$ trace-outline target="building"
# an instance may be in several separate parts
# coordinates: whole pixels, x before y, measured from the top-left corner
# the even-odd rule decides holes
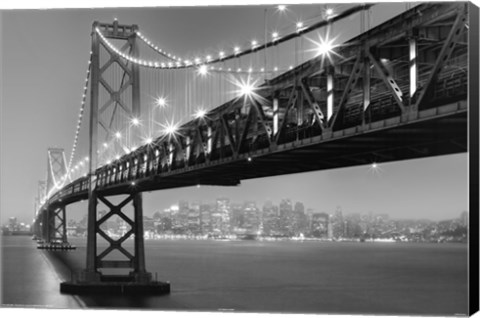
[[[327,238],[328,236],[329,219],[329,215],[326,213],[313,213],[311,219],[310,235],[313,237],[320,238]]]
[[[295,231],[294,230],[294,218],[292,204],[290,200],[291,199],[283,199],[280,203],[279,207],[280,225],[280,229],[283,235],[286,236],[294,236]]]
[[[267,201],[264,205],[262,209],[262,219],[263,231],[263,235],[270,236],[277,236],[281,234],[280,223],[280,218],[278,208],[278,206],[274,206],[271,201]]]
[[[246,233],[251,234],[257,234],[259,230],[260,226],[260,214],[255,202],[245,202],[243,206],[243,227],[246,231]]]
[[[226,235],[230,234],[230,203],[228,198],[220,198],[216,200],[216,207],[214,212],[211,216],[212,232],[216,235]]]

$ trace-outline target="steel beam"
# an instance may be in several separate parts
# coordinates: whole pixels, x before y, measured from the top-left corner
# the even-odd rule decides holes
[[[428,79],[425,86],[421,92],[420,92],[415,104],[415,110],[419,110],[425,96],[430,93],[433,83],[437,76],[441,68],[451,55],[455,47],[455,43],[461,35],[461,30],[465,27],[466,17],[466,7],[460,7],[455,11],[456,17],[455,21],[452,27],[447,38],[446,38],[432,70],[430,70]]]

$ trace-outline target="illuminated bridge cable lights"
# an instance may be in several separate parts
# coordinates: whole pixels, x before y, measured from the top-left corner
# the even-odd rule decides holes
[[[90,56],[88,62],[87,70],[86,73],[85,84],[83,88],[83,92],[82,97],[79,113],[76,129],[72,150],[67,167],[67,176],[71,177],[71,169],[75,155],[77,145],[82,123],[85,110],[86,100],[89,83],[92,57],[92,52],[90,52]]]
[[[171,53],[166,52],[158,47],[159,46],[155,44],[141,33],[141,32],[137,30],[135,31],[138,37],[146,44],[155,51],[166,58],[177,62],[181,62],[181,59],[176,57],[176,56],[171,54]]]
[[[121,57],[137,65],[149,68],[172,69],[179,69],[196,67],[199,65],[216,63],[238,58],[242,56],[257,52],[259,50],[265,50],[270,47],[280,44],[280,43],[294,38],[322,27],[361,11],[370,8],[373,4],[366,5],[359,5],[339,13],[337,13],[331,8],[327,8],[324,15],[324,20],[305,27],[303,22],[297,22],[294,32],[281,36],[276,31],[272,35],[272,40],[262,45],[250,45],[246,48],[234,47],[232,54],[226,56],[224,51],[221,51],[216,59],[212,59],[210,54],[203,59],[196,57],[193,62],[189,59],[182,59],[165,52],[154,45],[152,41],[145,37],[140,31],[136,33],[141,35],[138,37],[148,45],[158,49],[159,54],[176,62],[168,62],[154,61],[137,58],[123,52],[112,44],[102,33],[99,28],[94,29],[109,49]]]

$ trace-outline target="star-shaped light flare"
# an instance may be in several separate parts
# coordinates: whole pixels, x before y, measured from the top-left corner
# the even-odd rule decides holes
[[[258,93],[259,87],[257,87],[257,83],[260,79],[253,80],[250,74],[246,77],[240,77],[238,78],[234,76],[228,80],[235,86],[234,94],[239,98],[244,97],[244,105],[247,101],[254,102],[258,102],[262,104],[267,104],[267,100]]]
[[[161,128],[161,132],[169,138],[169,139],[173,137],[174,139],[179,133],[179,123],[175,123],[174,119],[172,119],[169,123],[168,120],[165,124],[161,124],[162,130]]]
[[[333,56],[340,57],[342,56],[334,50],[340,46],[336,42],[338,35],[332,38],[327,30],[327,33],[323,36],[318,33],[318,40],[314,40],[309,38],[306,39],[315,46],[311,50],[307,50],[314,53],[315,57],[320,56],[322,60],[322,65],[326,58],[333,64]]]

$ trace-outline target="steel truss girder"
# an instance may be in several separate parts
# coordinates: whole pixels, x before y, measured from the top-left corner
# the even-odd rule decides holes
[[[310,88],[308,84],[305,80],[301,80],[303,81],[300,81],[301,88],[303,92],[309,106],[312,110],[314,114],[316,120],[320,126],[323,131],[325,129],[324,120],[325,122],[325,117],[319,105],[315,100],[315,99],[312,95]]]
[[[377,60],[372,54],[369,49],[366,51],[367,55],[369,59],[372,63],[377,73],[381,78],[384,83],[387,87],[391,94],[394,98],[398,106],[404,114],[405,111],[405,107],[403,103],[403,94],[392,75],[387,71],[385,69]]]
[[[432,70],[429,72],[429,76],[425,86],[423,90],[421,90],[415,104],[415,110],[419,110],[423,101],[425,96],[429,94],[435,80],[441,68],[444,64],[449,58],[455,48],[455,44],[462,34],[462,29],[464,29],[467,18],[466,8],[459,7],[456,11],[456,18],[454,23],[450,30],[448,36],[444,42],[440,52],[436,60]]]
[[[329,127],[334,127],[337,119],[343,110],[346,103],[350,94],[355,87],[359,78],[362,74],[362,70],[364,66],[363,62],[364,56],[360,51],[354,64],[353,69],[351,73],[347,83],[343,91],[342,96],[334,114],[331,119],[329,123]]]

